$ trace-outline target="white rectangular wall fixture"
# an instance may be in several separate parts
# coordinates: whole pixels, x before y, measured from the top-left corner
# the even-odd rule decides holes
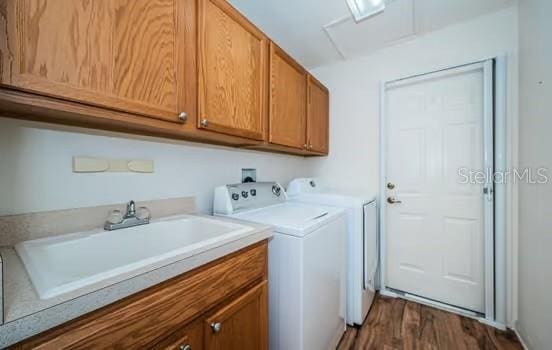
[[[154,164],[153,160],[133,160],[111,159],[88,157],[79,157],[75,156],[73,159],[73,173],[90,173],[113,172],[123,172],[146,173],[154,173]]]

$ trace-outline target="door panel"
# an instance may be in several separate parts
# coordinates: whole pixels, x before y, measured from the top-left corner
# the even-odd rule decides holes
[[[269,123],[269,142],[275,144],[303,149],[306,145],[306,124],[307,102],[307,78],[306,71],[283,51],[271,42],[270,53],[270,100]]]
[[[210,350],[263,350],[268,348],[268,306],[267,301],[268,293],[266,280],[241,296],[228,305],[217,311],[204,321],[205,343],[205,349]]]
[[[322,153],[328,153],[329,147],[329,92],[323,85],[310,76],[309,75],[308,84],[308,114],[307,121],[307,141],[309,150]]]
[[[175,20],[178,0],[116,0],[115,5],[113,49],[114,50],[113,91],[115,95],[126,99],[139,101],[154,106],[160,106],[170,111],[177,112],[177,85],[176,81],[177,51],[177,41],[181,41],[176,32],[177,24]]]
[[[483,203],[483,183],[463,184],[458,169],[465,168],[475,171],[483,171],[483,65],[476,65],[469,69],[427,76],[387,87],[386,103],[387,123],[386,145],[388,152],[386,163],[387,182],[393,183],[396,188],[387,190],[386,197],[392,197],[401,202],[394,204],[386,203],[387,250],[386,285],[392,288],[478,312],[484,312],[484,255],[485,237]]]
[[[116,0],[47,0],[43,1],[21,0],[7,0],[8,22],[8,42],[19,44],[8,46],[6,55],[13,58],[9,71],[2,71],[2,82],[11,86],[45,95],[176,122],[178,121],[177,70],[182,61],[182,41],[177,39],[181,34],[182,9],[177,0]]]
[[[18,21],[21,25],[20,34],[18,38],[21,62],[20,70],[14,72],[14,81],[25,87],[25,81],[38,83],[42,80],[51,84],[77,88],[102,93],[107,93],[112,85],[112,77],[111,70],[112,66],[113,48],[112,36],[113,30],[113,5],[108,1],[78,1],[66,0],[41,2],[29,0],[17,2]]]
[[[222,133],[250,138],[259,140],[263,139],[264,124],[266,113],[266,91],[268,59],[268,39],[224,0],[200,0],[199,16],[199,62],[200,68],[199,91],[199,114],[198,127]]]

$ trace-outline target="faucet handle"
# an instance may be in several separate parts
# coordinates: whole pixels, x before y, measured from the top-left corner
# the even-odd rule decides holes
[[[151,218],[151,212],[147,207],[143,206],[141,207],[139,207],[137,211],[136,217],[141,220],[150,220]]]
[[[121,223],[124,219],[124,217],[120,210],[111,210],[108,215],[107,222],[111,224],[116,224]]]
[[[136,212],[136,208],[135,203],[132,199],[128,204],[127,202],[127,211],[126,215],[129,216],[135,216]]]

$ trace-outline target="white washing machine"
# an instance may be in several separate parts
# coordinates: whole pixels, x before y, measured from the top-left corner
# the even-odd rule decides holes
[[[366,317],[375,296],[377,276],[379,264],[379,249],[377,217],[377,204],[375,197],[346,194],[326,188],[319,180],[312,178],[300,178],[290,182],[287,192],[290,200],[305,203],[324,205],[342,208],[346,210],[348,227],[347,296],[347,323],[351,325],[361,325]]]
[[[347,227],[344,209],[288,201],[284,190],[279,184],[272,182],[265,183],[250,183],[222,186],[215,189],[214,208],[215,215],[222,215],[234,218],[272,225],[274,229],[274,236],[269,243],[269,341],[271,350],[306,350],[335,349],[345,329],[346,297],[346,243]]]

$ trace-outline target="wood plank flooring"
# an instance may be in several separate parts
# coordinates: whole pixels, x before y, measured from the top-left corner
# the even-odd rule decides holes
[[[437,350],[490,349],[505,350],[522,349],[521,345],[513,332],[504,332],[485,325],[475,320],[416,303],[397,298],[389,298],[383,297],[378,294],[364,324],[359,328],[348,327],[339,345],[337,350],[358,350],[363,349],[404,350],[417,349]]]

